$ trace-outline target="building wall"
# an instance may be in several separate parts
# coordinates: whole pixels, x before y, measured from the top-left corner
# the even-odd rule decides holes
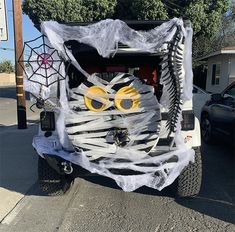
[[[229,84],[233,82],[234,80],[235,82],[235,53],[234,55],[230,55],[229,60],[228,74],[229,76]]]
[[[235,54],[228,55],[226,54],[222,54],[224,55],[213,56],[215,57],[210,57],[208,60],[208,70],[207,75],[206,90],[213,93],[219,93],[223,90],[234,80],[235,80]],[[221,74],[220,78],[219,83],[218,85],[212,85],[212,70],[213,64],[216,64],[219,63],[221,64]]]
[[[0,73],[0,86],[13,85],[15,85],[16,84],[15,79],[15,73]]]

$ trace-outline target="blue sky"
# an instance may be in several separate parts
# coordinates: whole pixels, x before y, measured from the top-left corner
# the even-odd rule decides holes
[[[8,41],[0,41],[0,47],[9,48],[14,49],[14,38],[13,23],[12,0],[6,0],[7,8],[7,13],[8,33]],[[22,22],[23,32],[23,40],[25,41],[33,39],[40,35],[40,34],[34,26],[31,20],[27,16],[23,14]],[[10,60],[14,63],[15,58],[14,55],[14,51],[9,51],[1,50],[0,48],[0,61],[5,60],[5,59]]]

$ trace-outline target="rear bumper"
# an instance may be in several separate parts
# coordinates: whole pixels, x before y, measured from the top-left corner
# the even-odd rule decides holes
[[[59,148],[54,140],[48,141],[48,138],[35,137],[33,143],[37,153],[45,159],[47,155],[50,159],[50,163],[49,165],[62,175],[66,174],[63,169],[64,165],[61,164],[64,163],[71,164],[73,170],[70,174],[74,177],[81,176],[81,170],[86,169],[91,173],[100,175],[111,178],[116,181],[117,185],[127,192],[132,191],[142,186],[147,186],[154,189],[161,190],[172,183],[179,176],[182,171],[190,162],[194,162],[194,156],[195,154],[193,150],[186,147],[177,150],[177,149],[170,151],[164,151],[164,153],[153,156],[149,156],[131,161],[112,158],[106,158],[96,161],[89,160],[89,157],[82,153],[69,152]],[[55,147],[52,146],[53,143]]]

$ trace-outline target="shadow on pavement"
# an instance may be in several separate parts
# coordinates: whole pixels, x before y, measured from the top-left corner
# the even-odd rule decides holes
[[[0,98],[7,98],[16,99],[16,87],[14,86],[1,86],[0,89]],[[26,94],[26,100],[29,100],[30,99],[29,94],[28,92],[24,93]]]
[[[212,146],[207,145],[203,144],[201,148],[203,163],[203,179],[200,193],[198,196],[187,198],[178,198],[174,200],[178,203],[183,206],[194,210],[206,215],[231,223],[235,223],[235,218],[234,207],[235,199],[234,192],[235,188],[234,177],[235,171],[234,160],[234,156],[232,148],[228,146],[224,146],[223,144],[219,144]],[[99,176],[82,176],[81,178],[96,184],[115,189],[120,189],[121,192],[122,190],[116,185],[115,181],[105,177]],[[169,186],[161,191],[159,191],[146,187],[141,187],[134,192],[141,194],[159,196],[174,197],[173,189]]]
[[[9,126],[5,126],[0,124],[0,188],[14,192],[18,193],[25,194],[28,190],[35,182],[37,178],[37,156],[32,146],[32,141],[33,137],[37,132],[39,126],[34,123],[38,121],[30,120],[32,121],[28,121],[28,128],[19,130],[16,125]]]
[[[30,196],[47,196],[45,193],[42,192],[40,188],[39,183],[37,180],[30,188],[26,193],[25,195]],[[52,196],[48,196],[49,197],[50,197]]]
[[[83,170],[84,174],[81,174],[80,178],[81,178],[95,184],[101,185],[106,187],[123,191],[116,183],[113,179],[106,177],[93,174],[90,177],[89,174],[87,171]],[[134,191],[134,192],[147,195],[164,196],[174,197],[174,194],[171,188],[168,187],[162,190],[163,191],[158,191],[154,189],[146,187],[142,187],[138,189]]]
[[[211,216],[230,223],[235,223],[235,213],[234,209],[235,203],[235,180],[234,176],[235,172],[234,156],[234,152],[231,146],[226,146],[218,141],[217,145],[207,145],[203,144],[201,148],[203,163],[203,178],[201,190],[199,195],[195,197],[191,198],[183,199],[177,199],[176,202],[186,207],[190,208],[203,214]]]

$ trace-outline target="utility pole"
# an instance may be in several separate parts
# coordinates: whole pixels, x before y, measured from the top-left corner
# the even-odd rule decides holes
[[[22,12],[21,5],[22,1],[20,0],[12,0],[13,10],[14,27],[15,55],[15,63],[16,83],[16,87],[17,107],[17,111],[18,129],[25,129],[27,128],[26,115],[26,106],[25,93],[23,89],[23,70],[21,66],[19,65],[18,61],[23,49],[22,30]]]

